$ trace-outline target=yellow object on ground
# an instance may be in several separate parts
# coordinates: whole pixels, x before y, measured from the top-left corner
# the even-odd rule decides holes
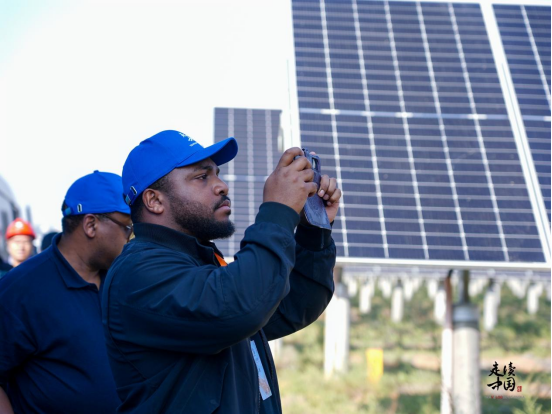
[[[379,348],[366,348],[367,369],[367,373],[368,381],[373,384],[378,383],[381,378],[383,374],[383,349]]]

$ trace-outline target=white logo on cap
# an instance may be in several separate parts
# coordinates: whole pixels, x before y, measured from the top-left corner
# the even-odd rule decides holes
[[[188,138],[188,142],[191,142],[190,147],[191,147],[197,144],[194,139],[190,137],[185,134],[180,132],[180,135],[185,138]]]

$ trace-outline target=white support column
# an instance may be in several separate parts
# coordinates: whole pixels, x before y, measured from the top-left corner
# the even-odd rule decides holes
[[[519,286],[520,298],[524,298],[527,294],[527,291],[530,285],[530,282],[527,280],[523,280],[519,281]]]
[[[437,291],[435,296],[434,303],[434,317],[437,323],[443,325],[445,320],[446,306],[446,293],[444,287],[443,282],[439,282]]]
[[[470,280],[469,289],[469,293],[470,297],[476,296],[480,294],[485,288],[488,283],[487,279],[483,278],[477,278],[479,279],[474,279]]]
[[[414,287],[413,280],[409,278],[405,278],[403,279],[404,299],[409,302],[412,298],[414,293]]]
[[[368,314],[371,309],[371,299],[373,295],[373,285],[369,281],[365,281],[362,285],[360,289],[359,300],[359,309],[361,314]]]
[[[522,299],[525,297],[528,284],[527,280],[511,279],[506,282],[508,286],[512,292],[517,298]]]
[[[392,284],[390,280],[386,278],[382,277],[381,279],[380,277],[378,284],[384,298],[388,299],[391,297],[392,289]]]
[[[498,312],[497,295],[495,285],[497,283],[491,282],[485,294],[484,301],[484,327],[487,332],[491,331],[495,326],[497,322],[497,310]]]
[[[469,296],[472,297],[477,296],[478,294],[478,283],[477,283],[479,279],[473,279],[470,281],[469,288]]]
[[[459,281],[458,277],[451,277],[451,284],[453,288],[456,288],[458,285]],[[453,271],[453,275],[455,274]]]
[[[485,290],[488,285],[489,281],[489,279],[484,278],[480,278],[478,281],[478,293],[476,294],[480,294],[485,291]]]
[[[422,283],[422,279],[418,277],[416,279],[416,277],[412,279],[413,290],[413,294],[415,294],[418,290],[420,287]]]
[[[393,322],[398,323],[402,321],[404,310],[404,305],[403,288],[400,279],[393,289],[392,295],[392,299],[391,318]]]
[[[339,282],[336,287],[336,291],[325,312],[325,352],[324,369],[325,377],[328,378],[332,376],[334,372],[338,372],[342,373],[347,371],[348,367],[349,339],[350,313],[350,304],[346,287]]]
[[[537,294],[539,298],[543,293],[544,291],[544,284],[541,282],[535,282],[536,288],[538,293]]]
[[[346,283],[347,285],[348,292],[349,298],[353,298],[357,295],[358,291],[358,281],[355,277],[351,276],[352,277],[349,277]]]
[[[502,279],[497,281],[495,281],[494,285],[495,301],[496,299],[497,312],[500,305],[501,301],[501,290],[503,283]]]
[[[426,284],[428,295],[430,299],[435,299],[435,296],[437,292],[438,286],[438,280],[436,279],[426,279]]]
[[[517,291],[518,289],[518,285],[517,280],[513,279],[508,279],[505,283],[512,293],[513,294],[517,297],[520,298],[519,292]]]
[[[539,298],[541,291],[539,288],[538,284],[532,283],[527,290],[527,309],[529,314],[533,315],[537,313],[539,304]]]
[[[370,297],[373,298],[375,294],[376,288],[377,278],[370,278],[368,281],[369,284],[371,288],[370,289]]]

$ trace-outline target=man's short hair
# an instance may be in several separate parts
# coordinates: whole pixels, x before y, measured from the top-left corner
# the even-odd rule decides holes
[[[145,208],[144,204],[142,200],[142,194],[139,194],[130,207],[131,213],[131,219],[133,223],[137,223],[141,222],[142,218],[143,209]],[[152,184],[147,187],[147,188],[159,191],[166,192],[170,191],[171,187],[169,179],[167,174],[156,181]]]

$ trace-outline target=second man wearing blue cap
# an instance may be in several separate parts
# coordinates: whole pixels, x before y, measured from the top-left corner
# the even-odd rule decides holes
[[[323,197],[330,222],[336,217],[341,195],[334,178],[323,176],[319,190],[314,182],[312,167],[299,148],[287,149],[265,184],[262,202],[254,224],[247,229],[233,262],[227,265],[212,240],[231,236],[235,228],[230,220],[231,206],[227,185],[218,177],[218,166],[232,160],[238,151],[233,137],[205,149],[187,135],[175,131],[164,131],[142,142],[129,154],[123,169],[124,198],[130,206],[136,237],[126,246],[109,271],[102,297],[103,321],[110,361],[122,405],[117,410],[121,413],[232,413],[282,413],[275,367],[267,341],[288,335],[314,322],[324,310],[333,295],[333,269],[336,253],[331,231],[313,227],[302,221],[300,215],[308,196]]]
[[[130,237],[132,230],[130,210],[121,197],[122,186],[121,177],[115,174],[95,171],[75,181],[66,193],[62,208],[62,233],[55,236],[49,248],[24,262],[0,280],[0,413],[54,413],[105,414],[114,413],[120,403],[107,357],[101,319],[100,295],[107,270]]]

